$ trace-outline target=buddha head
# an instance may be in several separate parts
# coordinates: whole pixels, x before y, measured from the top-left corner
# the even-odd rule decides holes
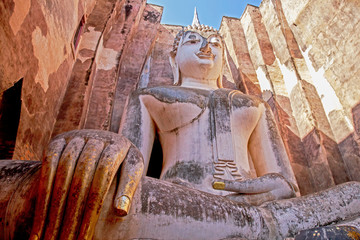
[[[197,25],[195,26],[189,26],[180,31],[175,38],[173,46],[173,49],[170,54],[170,61],[174,77],[174,85],[181,85],[183,79],[193,79],[199,82],[207,82],[212,81],[216,82],[218,88],[222,88],[222,80],[224,60],[224,44],[219,32],[211,27],[202,25]]]

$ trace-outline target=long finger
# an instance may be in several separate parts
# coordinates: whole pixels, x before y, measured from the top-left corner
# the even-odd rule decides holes
[[[246,203],[255,206],[261,205],[262,203],[274,200],[277,198],[270,192],[265,192],[267,193],[253,194],[255,195],[247,194],[235,194],[227,195],[226,198],[241,203]]]
[[[50,207],[48,225],[46,229],[44,238],[45,240],[52,239],[56,239],[59,232],[65,207],[66,200],[76,164],[78,158],[85,144],[84,138],[75,137],[68,143],[62,155],[58,166],[53,190],[51,199],[52,203]]]
[[[32,240],[40,239],[42,235],[43,231],[50,200],[51,195],[51,191],[55,177],[56,169],[57,169],[59,160],[66,143],[65,139],[61,138],[55,140],[50,143],[48,148],[44,159],[42,162],[41,175],[39,183],[38,196],[36,206],[34,221],[30,238]]]
[[[271,191],[274,187],[272,183],[267,182],[266,179],[260,178],[256,178],[254,179],[250,179],[239,182],[237,181],[229,181],[225,180],[216,182],[213,183],[213,188],[219,190],[233,191],[233,192],[249,194],[259,193]]]
[[[81,224],[81,220],[87,197],[95,171],[97,163],[104,148],[104,144],[103,141],[95,139],[90,139],[86,144],[81,154],[76,167],[72,181],[69,194],[68,195],[66,211],[64,218],[60,236],[60,239],[76,239],[76,234]]]
[[[130,146],[130,143],[124,139],[121,139],[121,141],[111,145],[107,146],[102,154],[95,173],[88,196],[88,200],[86,204],[84,215],[80,229],[78,239],[92,239],[94,232],[95,226],[97,222],[100,212],[101,207],[108,191],[111,183],[119,167],[126,155]]]
[[[117,189],[116,195],[114,201],[114,207],[117,215],[122,216],[126,216],[129,212],[132,199],[138,184],[142,176],[144,169],[144,165],[142,156],[138,149],[133,146],[131,146],[122,167],[119,185]]]

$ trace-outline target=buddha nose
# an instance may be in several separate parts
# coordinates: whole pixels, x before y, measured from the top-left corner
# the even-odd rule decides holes
[[[201,51],[205,53],[207,53],[211,52],[211,49],[207,40],[204,40],[201,45],[200,50]]]

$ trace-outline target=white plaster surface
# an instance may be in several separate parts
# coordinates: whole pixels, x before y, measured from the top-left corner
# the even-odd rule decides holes
[[[272,93],[272,87],[271,87],[269,79],[267,77],[265,72],[263,68],[264,66],[262,67],[259,67],[256,71],[256,72],[259,82],[262,93],[263,92],[267,90],[271,91]]]
[[[100,38],[102,34],[100,31],[95,31],[95,29],[94,27],[90,27],[89,26],[88,31],[84,32],[82,36],[79,44],[79,51],[82,49],[86,49],[94,51],[96,51],[96,48]],[[78,54],[78,58],[82,63],[87,60],[88,60],[88,57],[84,57],[80,55],[82,54]]]
[[[60,65],[65,60],[64,49],[58,46],[63,46],[63,37],[60,32],[55,31],[53,28],[50,28],[48,34],[44,37],[40,28],[36,27],[32,34],[32,42],[34,49],[34,54],[37,58],[39,62],[39,69],[35,78],[35,82],[40,84],[46,93],[49,86],[48,79],[50,74],[56,72]]]
[[[105,48],[103,45],[103,38],[101,38],[99,44],[97,52],[95,59],[96,65],[98,69],[105,70],[110,70],[116,66],[118,61],[118,53],[116,50],[109,48]]]
[[[291,93],[295,87],[298,81],[296,74],[294,70],[288,68],[285,64],[281,64],[281,63],[277,57],[276,59],[283,76],[285,86],[288,93]]]

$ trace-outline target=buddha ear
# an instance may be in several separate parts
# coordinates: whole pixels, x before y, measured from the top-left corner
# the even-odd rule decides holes
[[[180,82],[180,72],[179,67],[175,60],[175,56],[176,56],[172,51],[170,54],[169,61],[170,59],[170,63],[172,70],[174,79],[173,83],[174,85],[178,85],[182,84]]]
[[[223,64],[221,72],[218,78],[217,79],[217,84],[218,88],[223,88],[223,84],[221,83],[223,83],[222,79],[223,81],[224,66],[224,64]]]
[[[222,64],[220,76],[217,79],[217,84],[218,88],[223,88],[223,77],[226,61],[226,59],[228,59],[227,51],[226,50],[225,52],[223,47],[222,56]],[[223,46],[225,46],[224,43],[223,41]]]
[[[218,88],[223,88],[222,79],[223,81],[223,73],[221,73],[217,80],[217,84]]]

